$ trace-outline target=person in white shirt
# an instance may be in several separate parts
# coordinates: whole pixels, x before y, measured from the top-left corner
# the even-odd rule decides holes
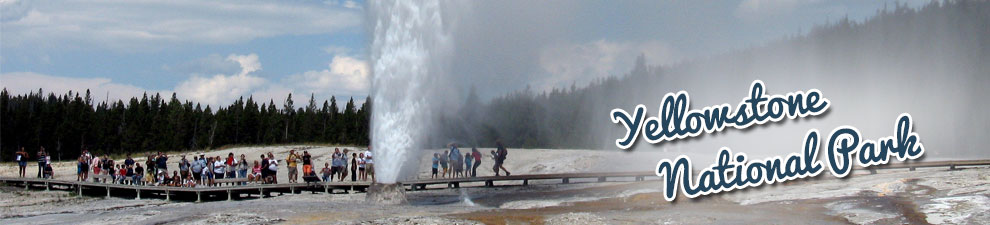
[[[359,173],[358,171],[359,177],[362,181],[366,181],[367,179],[367,175],[365,169],[365,165],[366,161],[365,160],[364,153],[360,153],[357,159],[358,167]]]
[[[373,183],[375,180],[375,175],[373,159],[371,149],[369,145],[367,152],[366,150],[364,154],[365,156],[365,163],[366,173],[371,176],[371,179]]]
[[[277,178],[278,162],[275,158],[273,154],[269,151],[268,156],[269,161],[268,168],[271,172],[271,179],[272,179],[271,183],[273,184],[277,184]]]
[[[222,179],[224,178],[226,165],[224,159],[220,158],[222,157],[217,156],[213,164],[214,164],[213,172],[215,177],[215,179]]]

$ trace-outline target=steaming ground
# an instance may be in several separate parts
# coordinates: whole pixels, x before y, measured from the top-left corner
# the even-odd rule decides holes
[[[566,185],[553,181],[531,182],[529,186],[508,185],[492,188],[479,187],[408,192],[409,205],[384,206],[365,204],[363,193],[285,195],[257,200],[227,201],[199,203],[167,202],[160,199],[137,200],[117,198],[78,197],[63,191],[24,191],[20,188],[0,187],[0,224],[298,224],[472,224],[476,223],[587,224],[708,224],[713,223],[844,224],[848,223],[865,224],[990,224],[990,168],[982,167],[951,171],[944,169],[882,170],[876,175],[858,173],[847,179],[834,179],[825,174],[816,179],[796,181],[688,200],[681,199],[673,203],[665,202],[659,192],[659,181],[597,183],[578,180]],[[595,172],[652,168],[661,157],[672,157],[670,153],[594,151],[578,150],[510,149],[507,166],[514,174],[557,173],[591,171]],[[282,157],[289,149],[307,146],[279,146],[275,147],[251,147],[212,151],[206,155],[216,155],[229,153],[256,155],[270,151]],[[326,162],[332,147],[310,147],[319,164]],[[72,178],[72,163],[59,163],[60,180]],[[428,177],[430,150],[424,151],[419,176]],[[491,160],[486,155],[478,174],[484,176],[491,174]],[[12,176],[16,173],[12,164],[4,164],[0,170],[1,176]]]

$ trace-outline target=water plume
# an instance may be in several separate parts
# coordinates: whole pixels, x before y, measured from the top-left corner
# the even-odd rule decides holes
[[[423,147],[422,141],[429,126],[428,116],[432,114],[436,100],[430,97],[442,82],[440,78],[444,76],[449,59],[451,42],[441,11],[441,2],[437,0],[425,0],[421,1],[373,1],[369,3],[369,14],[374,36],[371,44],[372,76],[371,94],[372,98],[371,135],[371,142],[376,161],[376,181],[384,183],[395,183],[414,174],[419,159],[415,155],[415,150]]]

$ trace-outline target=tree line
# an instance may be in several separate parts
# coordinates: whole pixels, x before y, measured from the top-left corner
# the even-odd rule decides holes
[[[117,154],[165,151],[208,149],[229,145],[245,145],[303,143],[329,143],[355,145],[368,145],[369,139],[370,98],[358,107],[352,97],[340,109],[334,96],[318,105],[314,95],[310,95],[309,103],[299,108],[294,102],[290,93],[278,108],[273,99],[267,102],[256,102],[252,97],[240,98],[229,105],[216,108],[178,99],[174,93],[168,100],[158,94],[133,97],[126,102],[122,100],[95,102],[89,90],[84,93],[70,91],[64,94],[46,93],[41,89],[27,94],[12,95],[4,88],[0,95],[0,160],[11,161],[13,153],[22,147],[33,156],[41,146],[55,159],[66,160],[76,158],[84,148],[99,154]]]

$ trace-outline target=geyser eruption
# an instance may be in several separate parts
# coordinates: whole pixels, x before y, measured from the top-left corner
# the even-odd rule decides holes
[[[445,74],[450,50],[450,42],[441,12],[441,3],[436,0],[425,0],[421,1],[370,1],[369,6],[370,25],[374,27],[370,53],[373,69],[371,95],[372,96],[371,143],[375,156],[376,182],[393,184],[414,173],[419,157],[414,156],[414,150],[423,147],[421,143],[428,128],[428,116],[432,114],[434,89],[444,88],[440,78]]]

